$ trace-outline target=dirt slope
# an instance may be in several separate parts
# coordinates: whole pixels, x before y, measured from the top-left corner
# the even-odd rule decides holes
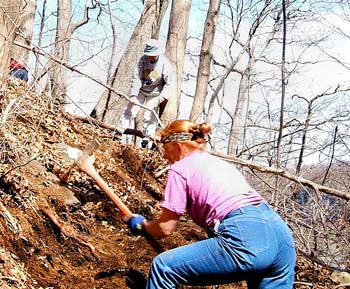
[[[159,213],[159,201],[164,184],[165,176],[155,177],[167,164],[156,151],[144,150],[121,144],[112,131],[88,122],[81,118],[54,110],[49,99],[29,92],[27,87],[12,81],[6,95],[1,99],[0,162],[0,288],[142,288],[151,262],[160,249],[143,237],[133,236],[129,231],[116,207],[106,195],[95,185],[94,181],[76,167],[72,168],[73,162],[67,155],[67,149],[72,147],[84,150],[94,140],[99,140],[100,146],[94,152],[95,161],[94,166],[103,178],[132,211],[152,218]],[[296,280],[304,283],[297,284],[295,288],[332,288],[333,284],[330,280],[328,271],[299,258]],[[156,242],[160,247],[165,250],[204,238],[205,234],[186,217],[184,217],[177,232],[168,239]],[[244,283],[218,287],[221,288],[246,288]]]

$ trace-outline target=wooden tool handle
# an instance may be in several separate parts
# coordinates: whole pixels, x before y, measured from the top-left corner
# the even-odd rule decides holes
[[[90,176],[97,184],[107,195],[114,203],[118,208],[127,218],[130,218],[134,215],[120,199],[100,176],[89,159],[88,156],[85,155],[81,156],[78,162],[77,162],[80,169]]]
[[[81,170],[91,177],[97,184],[109,197],[115,204],[118,208],[124,215],[128,219],[134,215],[111,189],[107,184],[100,176],[97,172],[89,158],[87,154],[83,154],[78,159],[77,163]],[[145,231],[144,234],[145,237],[149,243],[155,250],[158,253],[164,252],[164,250],[160,244],[150,235]]]
[[[96,171],[95,169],[94,172],[91,173],[90,177],[92,177],[98,185],[107,195],[115,204],[118,208],[125,216],[129,218],[133,216],[133,214],[128,208],[112,190],[107,184],[99,175]]]

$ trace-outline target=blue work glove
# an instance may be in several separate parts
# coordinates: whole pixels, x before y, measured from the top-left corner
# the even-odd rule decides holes
[[[142,224],[145,219],[145,217],[141,215],[137,214],[134,215],[134,216],[130,218],[127,222],[127,224],[132,232],[133,233],[137,235],[142,235],[144,232]]]

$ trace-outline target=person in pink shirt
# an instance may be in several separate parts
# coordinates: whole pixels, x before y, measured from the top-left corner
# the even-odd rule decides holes
[[[279,215],[271,208],[260,194],[249,185],[244,177],[235,166],[205,151],[206,134],[212,131],[208,123],[195,124],[187,120],[175,120],[158,133],[163,147],[164,157],[172,164],[168,172],[167,181],[161,204],[162,212],[158,219],[151,221],[140,215],[135,215],[126,222],[135,234],[148,234],[156,238],[167,237],[175,231],[181,215],[188,213],[194,222],[208,232],[208,239],[163,252],[153,260],[146,285],[146,289],[176,288],[180,285],[204,286],[224,284],[246,280],[249,289],[292,289],[296,256],[293,238],[289,228]]]

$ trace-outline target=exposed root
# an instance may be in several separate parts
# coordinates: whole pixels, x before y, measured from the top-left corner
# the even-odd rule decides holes
[[[96,252],[97,251],[104,254],[106,253],[101,250],[97,249],[90,243],[84,240],[84,238],[78,236],[76,233],[70,232],[59,223],[58,219],[54,214],[53,212],[46,208],[41,208],[41,210],[45,216],[47,216],[61,232],[63,234],[66,236],[75,240],[81,245],[85,246],[89,248],[93,256],[97,259],[101,258],[100,257]]]

